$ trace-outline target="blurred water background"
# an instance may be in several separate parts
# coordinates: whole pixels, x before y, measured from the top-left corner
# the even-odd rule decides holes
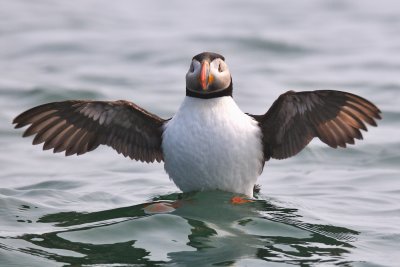
[[[312,0],[290,1],[176,1],[84,0],[80,1],[26,0],[0,1],[0,266],[293,266],[399,266],[400,232],[400,2],[393,0],[374,1]],[[367,98],[382,108],[384,120],[364,135],[364,140],[349,148],[333,150],[316,140],[300,154],[289,160],[268,162],[259,180],[262,189],[257,201],[240,206],[232,206],[229,202],[231,194],[206,192],[183,196],[181,207],[169,214],[147,215],[143,210],[147,203],[160,200],[174,201],[182,197],[164,172],[162,164],[143,164],[126,159],[105,147],[79,157],[43,152],[40,146],[30,146],[31,139],[21,139],[21,131],[12,129],[11,121],[20,111],[46,102],[70,99],[130,100],[165,119],[173,116],[185,94],[185,75],[192,56],[203,51],[215,51],[224,55],[233,75],[235,98],[243,111],[255,114],[264,113],[278,96],[288,90],[332,89],[349,91]]]

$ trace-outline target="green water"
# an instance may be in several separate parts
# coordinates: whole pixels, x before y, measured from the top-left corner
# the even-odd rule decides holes
[[[400,5],[395,1],[298,1],[289,3],[273,1],[217,1],[186,2],[174,0],[145,2],[90,0],[76,2],[44,0],[14,0],[0,2],[0,243],[0,266],[300,266],[399,266],[400,258],[400,106]],[[130,100],[165,119],[173,116],[185,94],[184,78],[192,56],[206,50],[218,52],[224,55],[233,77],[235,99],[244,112],[263,114],[278,96],[288,90],[332,89],[349,91],[367,98],[379,106],[383,112],[383,119],[377,128],[371,128],[355,146],[334,150],[315,140],[297,157],[282,161],[273,160],[267,163],[258,181],[261,191],[254,202],[238,205],[230,204],[231,194],[222,192],[205,192],[183,195],[168,178],[161,164],[144,164],[126,159],[105,147],[79,157],[68,157],[41,150],[41,146],[31,146],[31,139],[21,139],[22,130],[13,130],[11,121],[20,111],[46,102],[70,99]],[[174,203],[176,209],[166,214],[149,214],[145,209],[153,202]]]
[[[27,233],[14,238],[1,238],[2,248],[9,253],[4,253],[5,259],[10,261],[20,252],[72,265],[77,264],[87,265],[112,263],[156,265],[169,262],[173,265],[201,266],[206,265],[229,266],[233,264],[262,264],[262,262],[313,263],[343,263],[346,256],[355,249],[354,244],[360,232],[343,227],[304,222],[297,209],[285,207],[271,199],[257,201],[241,205],[233,205],[229,202],[232,195],[221,192],[205,192],[186,195],[174,194],[156,197],[153,201],[180,201],[180,206],[173,213],[148,215],[145,211],[146,204],[142,203],[137,205],[93,212],[63,212],[47,214],[38,218],[35,223],[45,225],[52,230],[44,233]],[[31,213],[39,213],[41,208],[22,204],[19,210],[35,210]],[[19,223],[32,223],[21,218]]]

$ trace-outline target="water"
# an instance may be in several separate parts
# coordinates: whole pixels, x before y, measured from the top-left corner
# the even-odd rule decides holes
[[[294,265],[309,266],[398,266],[400,245],[400,138],[399,132],[400,66],[400,4],[396,1],[298,1],[289,3],[273,1],[144,1],[135,3],[127,0],[112,1],[88,0],[76,2],[41,0],[2,0],[0,4],[0,160],[0,266],[159,266],[290,266]],[[205,50],[218,52],[224,55],[233,75],[235,99],[243,110],[255,114],[264,113],[274,100],[286,90],[338,89],[350,91],[368,98],[382,108],[384,120],[364,135],[365,140],[347,149],[332,150],[316,140],[297,157],[282,161],[270,160],[259,180],[262,189],[256,201],[239,206],[230,205],[231,193],[206,192],[182,196],[164,172],[162,164],[142,164],[125,159],[108,148],[102,148],[83,156],[66,158],[30,145],[31,140],[21,138],[21,131],[12,130],[10,122],[20,111],[45,102],[69,99],[129,99],[164,118],[172,117],[184,96],[184,77],[192,56]],[[149,215],[144,212],[147,203],[161,200],[169,202],[179,200],[180,206],[173,213]]]

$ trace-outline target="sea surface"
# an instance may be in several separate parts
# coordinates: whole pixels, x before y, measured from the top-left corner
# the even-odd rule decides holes
[[[0,266],[362,266],[400,266],[400,2],[395,0],[370,1],[316,0],[280,1],[230,0],[176,1],[85,0],[77,1],[31,0],[0,0]],[[224,55],[233,77],[235,99],[243,111],[255,114],[263,114],[278,96],[288,90],[334,89],[348,91],[367,98],[380,107],[383,117],[377,128],[370,127],[363,140],[348,148],[333,150],[316,139],[297,156],[283,161],[270,160],[258,180],[261,190],[254,202],[237,205],[230,204],[232,193],[204,192],[183,195],[168,178],[161,163],[149,164],[131,161],[105,146],[85,155],[66,157],[31,145],[32,138],[21,138],[22,130],[14,130],[11,121],[20,112],[39,104],[70,99],[129,100],[164,118],[171,118],[185,96],[185,74],[194,55],[204,51],[214,51]],[[170,213],[148,213],[149,203],[160,202],[175,206]]]

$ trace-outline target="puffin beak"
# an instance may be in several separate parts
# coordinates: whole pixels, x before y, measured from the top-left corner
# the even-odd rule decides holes
[[[199,79],[199,81],[203,91],[207,90],[207,89],[209,82],[210,78],[209,76],[210,66],[208,61],[202,61],[201,65],[201,69]]]

